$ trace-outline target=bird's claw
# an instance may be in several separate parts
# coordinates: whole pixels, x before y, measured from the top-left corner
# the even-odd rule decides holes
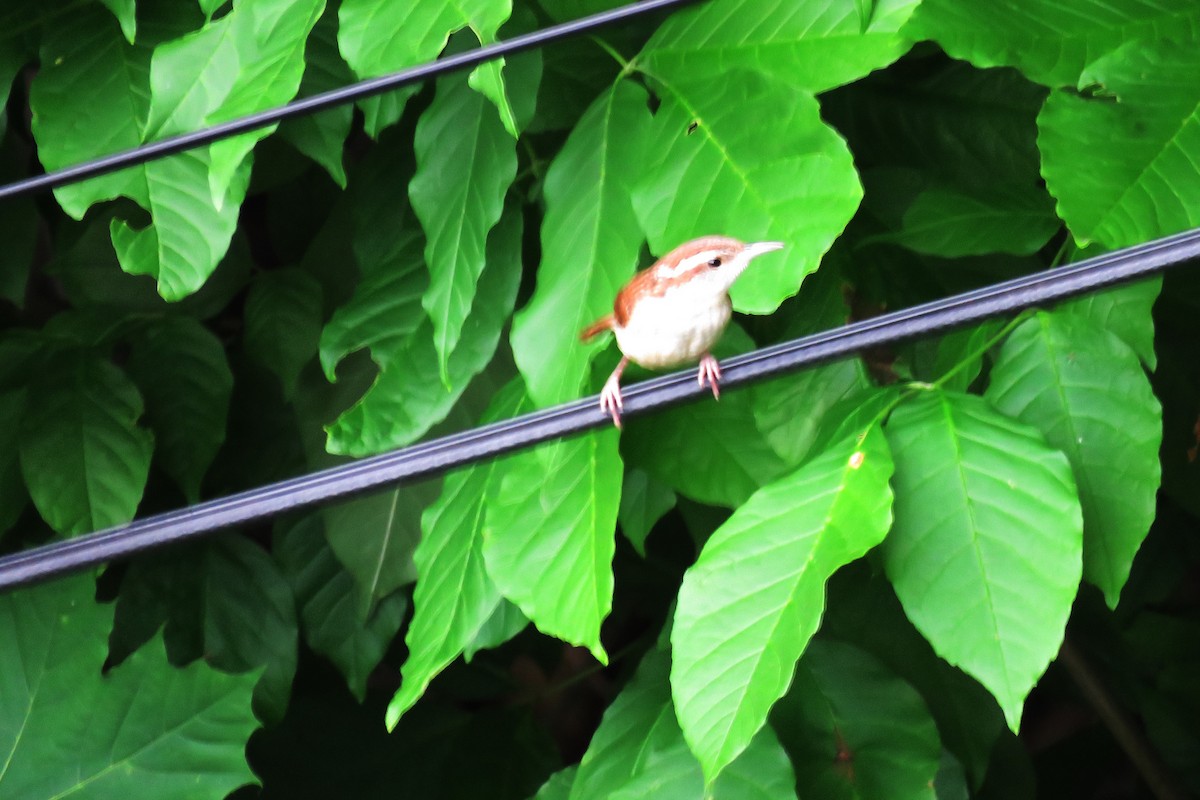
[[[618,429],[622,429],[621,414],[624,406],[619,383],[619,376],[614,373],[605,384],[600,394],[600,411],[610,415],[614,424]]]
[[[720,395],[719,388],[719,384],[722,374],[717,360],[711,354],[707,354],[700,360],[697,379],[700,386],[703,387],[707,381],[711,387],[714,398],[718,400]]]

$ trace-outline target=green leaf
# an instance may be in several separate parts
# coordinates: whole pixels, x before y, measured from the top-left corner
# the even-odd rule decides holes
[[[548,169],[545,181],[546,214],[541,228],[542,258],[534,295],[514,318],[511,340],[514,357],[536,403],[545,406],[577,398],[585,382],[590,362],[598,347],[580,342],[578,333],[592,321],[608,313],[622,284],[634,274],[644,238],[633,212],[629,193],[644,163],[644,141],[651,121],[645,91],[631,82],[621,81],[600,96],[585,112]]]
[[[205,327],[191,318],[177,317],[158,320],[134,338],[127,368],[146,400],[146,420],[155,434],[157,462],[183,491],[190,503],[198,502],[202,480],[226,436],[226,425],[233,386],[233,378],[221,342]]]
[[[229,13],[194,32],[156,47],[150,69],[151,98],[146,129],[147,139],[161,138],[286,103],[296,95],[304,68],[304,48],[307,37],[324,8],[325,0],[263,0],[237,3]],[[275,131],[274,125],[211,144],[211,171],[208,178],[213,201],[219,209],[243,161],[257,142]]]
[[[647,152],[657,156],[633,194],[633,205],[653,251],[660,254],[689,239],[719,231],[746,240],[778,240],[786,243],[786,249],[756,265],[731,289],[735,309],[747,313],[769,313],[796,291],[852,217],[863,194],[850,154],[840,136],[822,122],[816,99],[784,82],[748,72],[734,71],[709,81],[656,77],[655,86],[661,99],[647,142]]]
[[[249,183],[250,161],[244,161],[230,180],[228,191],[221,203],[213,203],[207,185],[212,164],[204,151],[191,151],[165,159],[150,162],[143,167],[144,181],[133,197],[150,212],[153,222],[145,228],[136,230],[123,220],[113,219],[110,234],[122,269],[132,274],[153,275],[157,281],[159,293],[167,300],[179,300],[199,289],[211,274],[228,249],[237,224],[239,209]]]
[[[578,768],[576,764],[554,772],[540,788],[532,800],[569,800],[571,790]]]
[[[130,44],[134,43],[136,34],[135,0],[100,0],[100,2],[108,8],[118,20],[122,31],[125,37]]]
[[[135,561],[122,580],[113,633],[112,657],[119,661],[165,627],[165,640],[171,663],[186,664],[198,659],[230,673],[255,672],[254,708],[260,717],[271,724],[281,721],[288,706],[297,659],[297,627],[293,594],[278,567],[260,546],[240,536],[225,536],[213,542]]]
[[[826,580],[839,568],[881,542],[891,521],[891,492],[888,485],[893,463],[880,429],[872,427],[860,438],[844,440],[794,472],[759,490],[714,533],[682,581],[671,637],[673,653],[671,681],[678,716],[687,741],[699,759],[709,784],[739,754],[765,723],[771,706],[788,689],[794,666],[821,621]]]
[[[431,280],[421,301],[431,320],[442,382],[450,389],[449,361],[472,309],[486,262],[488,233],[499,220],[504,206],[504,197],[516,173],[517,160],[514,140],[504,129],[493,107],[480,95],[469,90],[462,75],[440,79],[434,100],[418,121],[414,141],[418,169],[408,187],[412,207],[426,234],[425,258]]]
[[[346,188],[346,175],[343,163],[344,145],[352,123],[353,105],[344,104],[313,115],[308,115],[284,122],[279,128],[280,136],[323,167],[338,186]],[[332,8],[327,8],[308,37],[304,58],[306,67],[297,93],[299,97],[308,97],[354,83],[353,73],[340,55],[337,44],[337,17]]]
[[[497,647],[507,642],[525,630],[528,626],[530,621],[515,604],[503,598],[492,614],[484,623],[475,636],[463,649],[464,661],[470,662],[475,654],[483,650]]]
[[[478,294],[489,300],[475,309],[449,362],[450,391],[439,380],[439,366],[430,323],[424,322],[392,350],[372,349],[372,357],[382,369],[368,393],[327,428],[329,452],[348,455],[367,455],[410,443],[447,415],[474,376],[485,368],[495,352],[503,326],[513,307],[521,274],[520,247],[523,219],[513,206],[489,236],[487,265],[479,281]],[[329,369],[323,343],[322,360]]]
[[[600,640],[600,625],[611,609],[613,585],[612,561],[622,470],[616,430],[589,433],[578,438],[547,444],[506,461],[488,488],[483,534],[486,571],[505,597],[514,602],[542,632],[589,649],[602,664],[608,659]]]
[[[382,599],[371,613],[364,618],[355,599],[354,578],[340,565],[326,541],[320,515],[311,515],[274,537],[272,550],[294,593],[306,641],[312,649],[328,658],[344,676],[352,694],[361,703],[365,697],[368,679],[380,662],[404,620],[408,607],[407,595],[400,591]]]
[[[827,613],[822,622],[822,634],[862,647],[920,693],[933,716],[943,745],[966,770],[974,787],[979,787],[988,773],[997,738],[1006,727],[1002,712],[992,695],[979,683],[937,656],[927,640],[911,624],[884,573],[865,559],[838,572],[827,586]],[[793,743],[775,721],[786,744]]]
[[[31,128],[38,145],[38,157],[47,170],[54,170],[140,145],[149,102],[150,48],[131,45],[123,38],[113,17],[97,6],[85,6],[60,19],[44,32],[39,55],[41,66],[30,88]],[[55,197],[68,215],[81,220],[91,203],[120,196],[140,197],[144,192],[146,167],[117,172],[55,189]]]
[[[415,0],[399,3],[388,0],[343,0],[339,12],[338,42],[343,57],[360,78],[375,77],[434,59],[445,48],[451,33],[469,27],[482,44],[495,42],[495,34],[512,12],[511,0],[464,0],[449,4],[441,0]],[[367,128],[373,137],[387,124],[399,118],[404,103],[416,89],[390,95],[396,107]],[[487,94],[498,100],[504,96],[503,89],[494,83],[499,80],[498,71],[488,76],[475,78],[475,82],[493,82]],[[476,68],[476,73],[485,70],[485,65]]]
[[[227,96],[204,117],[204,125],[222,122],[285,104],[296,97],[305,68],[306,40],[325,8],[325,0],[260,0],[252,3],[240,2],[220,22],[231,21],[231,34],[237,50],[238,77]],[[209,181],[215,202],[226,195],[228,187],[238,169],[257,142],[273,133],[277,126],[272,125],[252,132],[222,140],[211,145],[212,170]],[[152,90],[159,88],[154,82],[156,71],[154,63],[151,74]],[[151,115],[155,112],[152,98]],[[180,80],[177,72],[172,79]],[[155,62],[161,56],[156,51]]]
[[[863,18],[859,0],[822,0],[795,5],[787,0],[715,0],[671,16],[651,38],[636,61],[657,77],[690,79],[721,78],[733,69],[748,69],[774,75],[803,90],[816,94],[852,81],[895,61],[909,49],[913,40],[901,31],[920,0],[881,0],[868,20]]]
[[[1162,277],[1153,277],[1106,291],[1094,292],[1060,305],[1059,310],[1086,317],[1098,326],[1116,335],[1132,348],[1144,364],[1153,371],[1158,364],[1154,346],[1155,328],[1152,309],[1160,294],[1162,287]]]
[[[895,410],[886,428],[895,458],[895,525],[883,549],[886,570],[908,617],[941,657],[975,677],[997,698],[1012,730],[1018,728],[1024,699],[1057,651],[1081,574],[1082,518],[1074,482],[1065,456],[1048,446],[1036,430],[996,412],[982,398],[931,391]]]
[[[1060,223],[1054,213],[1053,203],[1049,195],[1021,190],[999,190],[984,196],[936,185],[920,192],[905,212],[900,229],[880,238],[921,253],[949,258],[994,253],[1029,255],[1041,249],[1059,228]]]
[[[1133,42],[1090,64],[1079,79],[1080,88],[1102,86],[1103,96],[1087,97],[1068,91],[1053,92],[1039,116],[1039,145],[1043,154],[1043,171],[1049,190],[1058,199],[1058,210],[1081,246],[1094,241],[1114,250],[1200,225],[1200,168],[1194,156],[1200,149],[1200,89],[1192,78],[1200,71],[1200,53],[1193,42],[1176,45],[1161,41],[1152,43]],[[1104,163],[1102,174],[1085,166]],[[1200,28],[1200,10],[1191,9]]]
[[[822,113],[848,140],[860,167],[865,167],[864,181],[890,167],[916,171],[920,186],[939,185],[987,198],[1000,190],[1036,198],[1046,196],[1041,182],[1036,119],[1048,92],[1013,69],[977,69],[961,61],[940,62],[935,70],[924,64],[915,76],[899,69],[883,71],[821,98]],[[874,184],[868,192],[867,203],[871,205],[879,186]]]
[[[733,508],[785,471],[786,465],[756,426],[751,394],[744,392],[723,394],[718,402],[707,396],[687,406],[631,420],[626,425],[623,447],[627,462],[641,468],[685,497],[704,503]]]
[[[94,581],[77,576],[0,598],[0,763],[0,793],[7,797],[109,798],[114,797],[222,797],[236,787],[256,781],[242,752],[251,733],[258,725],[250,709],[250,694],[257,675],[225,675],[200,662],[179,670],[167,664],[160,638],[115,668],[104,672],[106,637],[112,610],[93,602]]]
[[[934,800],[933,780],[938,770],[941,753],[938,731],[921,696],[912,687],[863,650],[845,643],[817,640],[811,644],[800,663],[794,685],[772,712],[772,723],[795,765],[801,797],[850,798],[865,800],[890,800],[902,798]]]
[[[360,615],[365,618],[378,602],[417,579],[412,555],[420,539],[420,514],[437,494],[437,482],[432,481],[376,493],[364,498],[336,504],[323,509],[326,537],[338,560],[355,579]]]
[[[707,792],[699,764],[686,746],[672,707],[668,679],[668,660],[666,652],[652,650],[643,658],[634,677],[607,710],[580,763],[569,793],[570,800],[599,800],[603,798],[678,798],[689,800],[711,797],[715,800],[779,800],[795,798],[795,778],[785,753],[770,729],[764,729]]]
[[[42,517],[59,533],[74,535],[122,524],[133,518],[146,483],[154,438],[136,423],[143,413],[142,396],[119,368],[84,351],[66,352],[43,363],[29,388],[27,411],[22,421],[19,442],[21,470],[31,496]]]
[[[245,320],[244,346],[249,354],[279,377],[287,398],[295,394],[301,370],[317,354],[322,331],[323,314],[321,286],[312,276],[301,270],[293,268],[260,273],[251,286],[245,300],[244,312]]]
[[[645,557],[645,540],[656,522],[676,505],[676,495],[670,487],[640,469],[631,469],[626,472],[622,487],[618,518],[622,531],[639,555]]]
[[[1061,0],[1052,3],[1035,0],[1000,0],[981,6],[963,4],[954,0],[924,0],[914,15],[910,27],[910,36],[935,40],[949,55],[981,67],[1016,66],[1034,80],[1049,86],[1073,86],[1086,65],[1123,44],[1136,39],[1158,40],[1200,35],[1200,8],[1188,0]]]
[[[1084,521],[1083,567],[1085,578],[1102,589],[1110,606],[1115,608],[1135,557],[1155,517],[1156,497],[1161,475],[1159,449],[1162,438],[1162,409],[1134,352],[1115,335],[1070,312],[1040,312],[1013,331],[1004,344],[992,372],[987,397],[997,408],[1040,430],[1049,442],[1068,456],[1078,486]]]
[[[421,514],[422,536],[413,556],[418,578],[413,597],[414,615],[405,639],[410,654],[402,669],[402,683],[386,711],[389,731],[409,708],[419,699],[433,678],[473,642],[483,627],[504,602],[501,593],[485,570],[483,544],[486,499],[494,482],[503,474],[502,462],[492,461],[447,475],[440,497]],[[512,382],[497,395],[481,423],[507,419],[529,409],[521,382]]]

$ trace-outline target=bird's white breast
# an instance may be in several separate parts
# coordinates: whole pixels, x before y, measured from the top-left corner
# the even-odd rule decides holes
[[[731,304],[727,294],[695,290],[680,285],[661,296],[643,296],[635,305],[625,325],[613,328],[622,352],[637,364],[649,368],[660,369],[695,361],[711,350],[731,318]]]

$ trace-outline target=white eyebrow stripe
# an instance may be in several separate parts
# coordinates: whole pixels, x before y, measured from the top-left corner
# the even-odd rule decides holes
[[[723,251],[718,249],[709,249],[683,259],[680,263],[673,267],[663,268],[662,277],[667,278],[676,277],[690,270],[715,258],[722,257]]]

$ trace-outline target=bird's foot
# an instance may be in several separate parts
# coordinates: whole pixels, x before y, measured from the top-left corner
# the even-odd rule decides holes
[[[623,400],[620,387],[620,378],[627,361],[624,357],[607,380],[600,394],[600,400],[599,404],[601,412],[609,414],[618,429],[622,428],[621,415],[623,408]]]
[[[698,371],[698,384],[703,387],[707,381],[711,387],[714,398],[719,400],[719,382],[722,376],[718,361],[710,354],[705,354],[700,361]]]

